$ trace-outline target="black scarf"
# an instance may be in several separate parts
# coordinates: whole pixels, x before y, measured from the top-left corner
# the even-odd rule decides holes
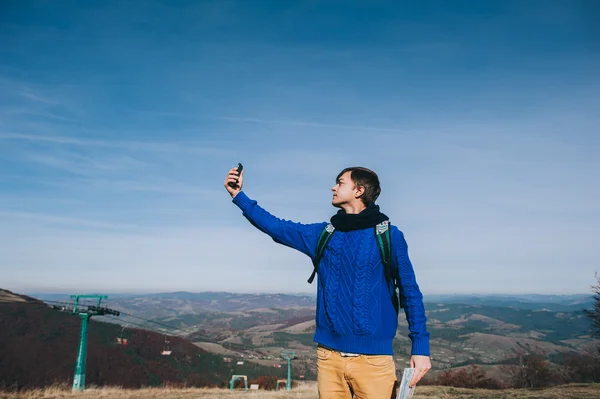
[[[345,232],[353,230],[357,230],[371,228],[384,221],[389,220],[389,219],[385,214],[381,213],[378,205],[372,204],[358,214],[348,214],[342,209],[339,210],[336,215],[333,216],[330,221],[337,230]]]

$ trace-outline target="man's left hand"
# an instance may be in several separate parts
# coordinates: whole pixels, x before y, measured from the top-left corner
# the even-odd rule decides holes
[[[409,384],[410,388],[414,387],[420,380],[431,368],[431,362],[429,356],[417,355],[412,355],[410,361],[410,367],[415,368],[415,372]]]

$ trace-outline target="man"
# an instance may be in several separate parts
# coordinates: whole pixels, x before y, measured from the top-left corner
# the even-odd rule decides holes
[[[277,218],[262,208],[242,191],[244,171],[238,176],[237,169],[231,169],[223,184],[246,218],[257,228],[272,237],[274,241],[302,252],[315,261],[318,239],[326,227],[333,232],[316,267],[318,271],[316,325],[314,339],[317,344],[318,389],[320,398],[389,399],[395,387],[396,373],[393,357],[392,341],[397,331],[397,313],[392,298],[395,287],[389,285],[383,267],[382,258],[374,231],[381,226],[390,228],[392,273],[399,281],[412,344],[410,366],[417,370],[410,384],[411,388],[430,370],[429,335],[426,329],[426,319],[422,297],[408,254],[407,245],[402,232],[390,224],[375,202],[381,191],[378,176],[371,170],[361,167],[344,169],[337,177],[333,192],[332,205],[341,209],[331,219],[332,228],[326,223],[302,224]]]

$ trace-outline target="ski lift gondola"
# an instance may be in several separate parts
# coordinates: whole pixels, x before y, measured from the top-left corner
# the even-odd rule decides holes
[[[128,340],[127,338],[123,338],[124,330],[126,329],[127,325],[125,325],[122,329],[120,336],[116,338],[117,342],[117,344],[122,345],[128,345]]]
[[[168,341],[166,335],[165,336],[165,347],[161,353],[161,355],[166,356],[171,355],[172,351],[170,350],[169,345],[170,341]]]

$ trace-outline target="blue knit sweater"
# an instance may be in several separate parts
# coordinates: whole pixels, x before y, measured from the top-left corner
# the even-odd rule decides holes
[[[397,330],[398,320],[391,298],[392,288],[387,286],[373,228],[346,232],[336,231],[329,242],[319,265],[318,275],[315,342],[339,351],[375,355],[393,355],[392,342]],[[426,329],[426,317],[422,298],[408,254],[407,245],[402,232],[391,225],[392,253],[395,274],[399,273],[405,301],[405,312],[409,326],[409,337],[412,343],[412,355],[429,355],[429,334]],[[240,191],[232,201],[243,211],[243,215],[256,227],[273,238],[276,242],[295,249],[314,259],[319,235],[327,223],[303,224],[277,218],[266,211]]]

